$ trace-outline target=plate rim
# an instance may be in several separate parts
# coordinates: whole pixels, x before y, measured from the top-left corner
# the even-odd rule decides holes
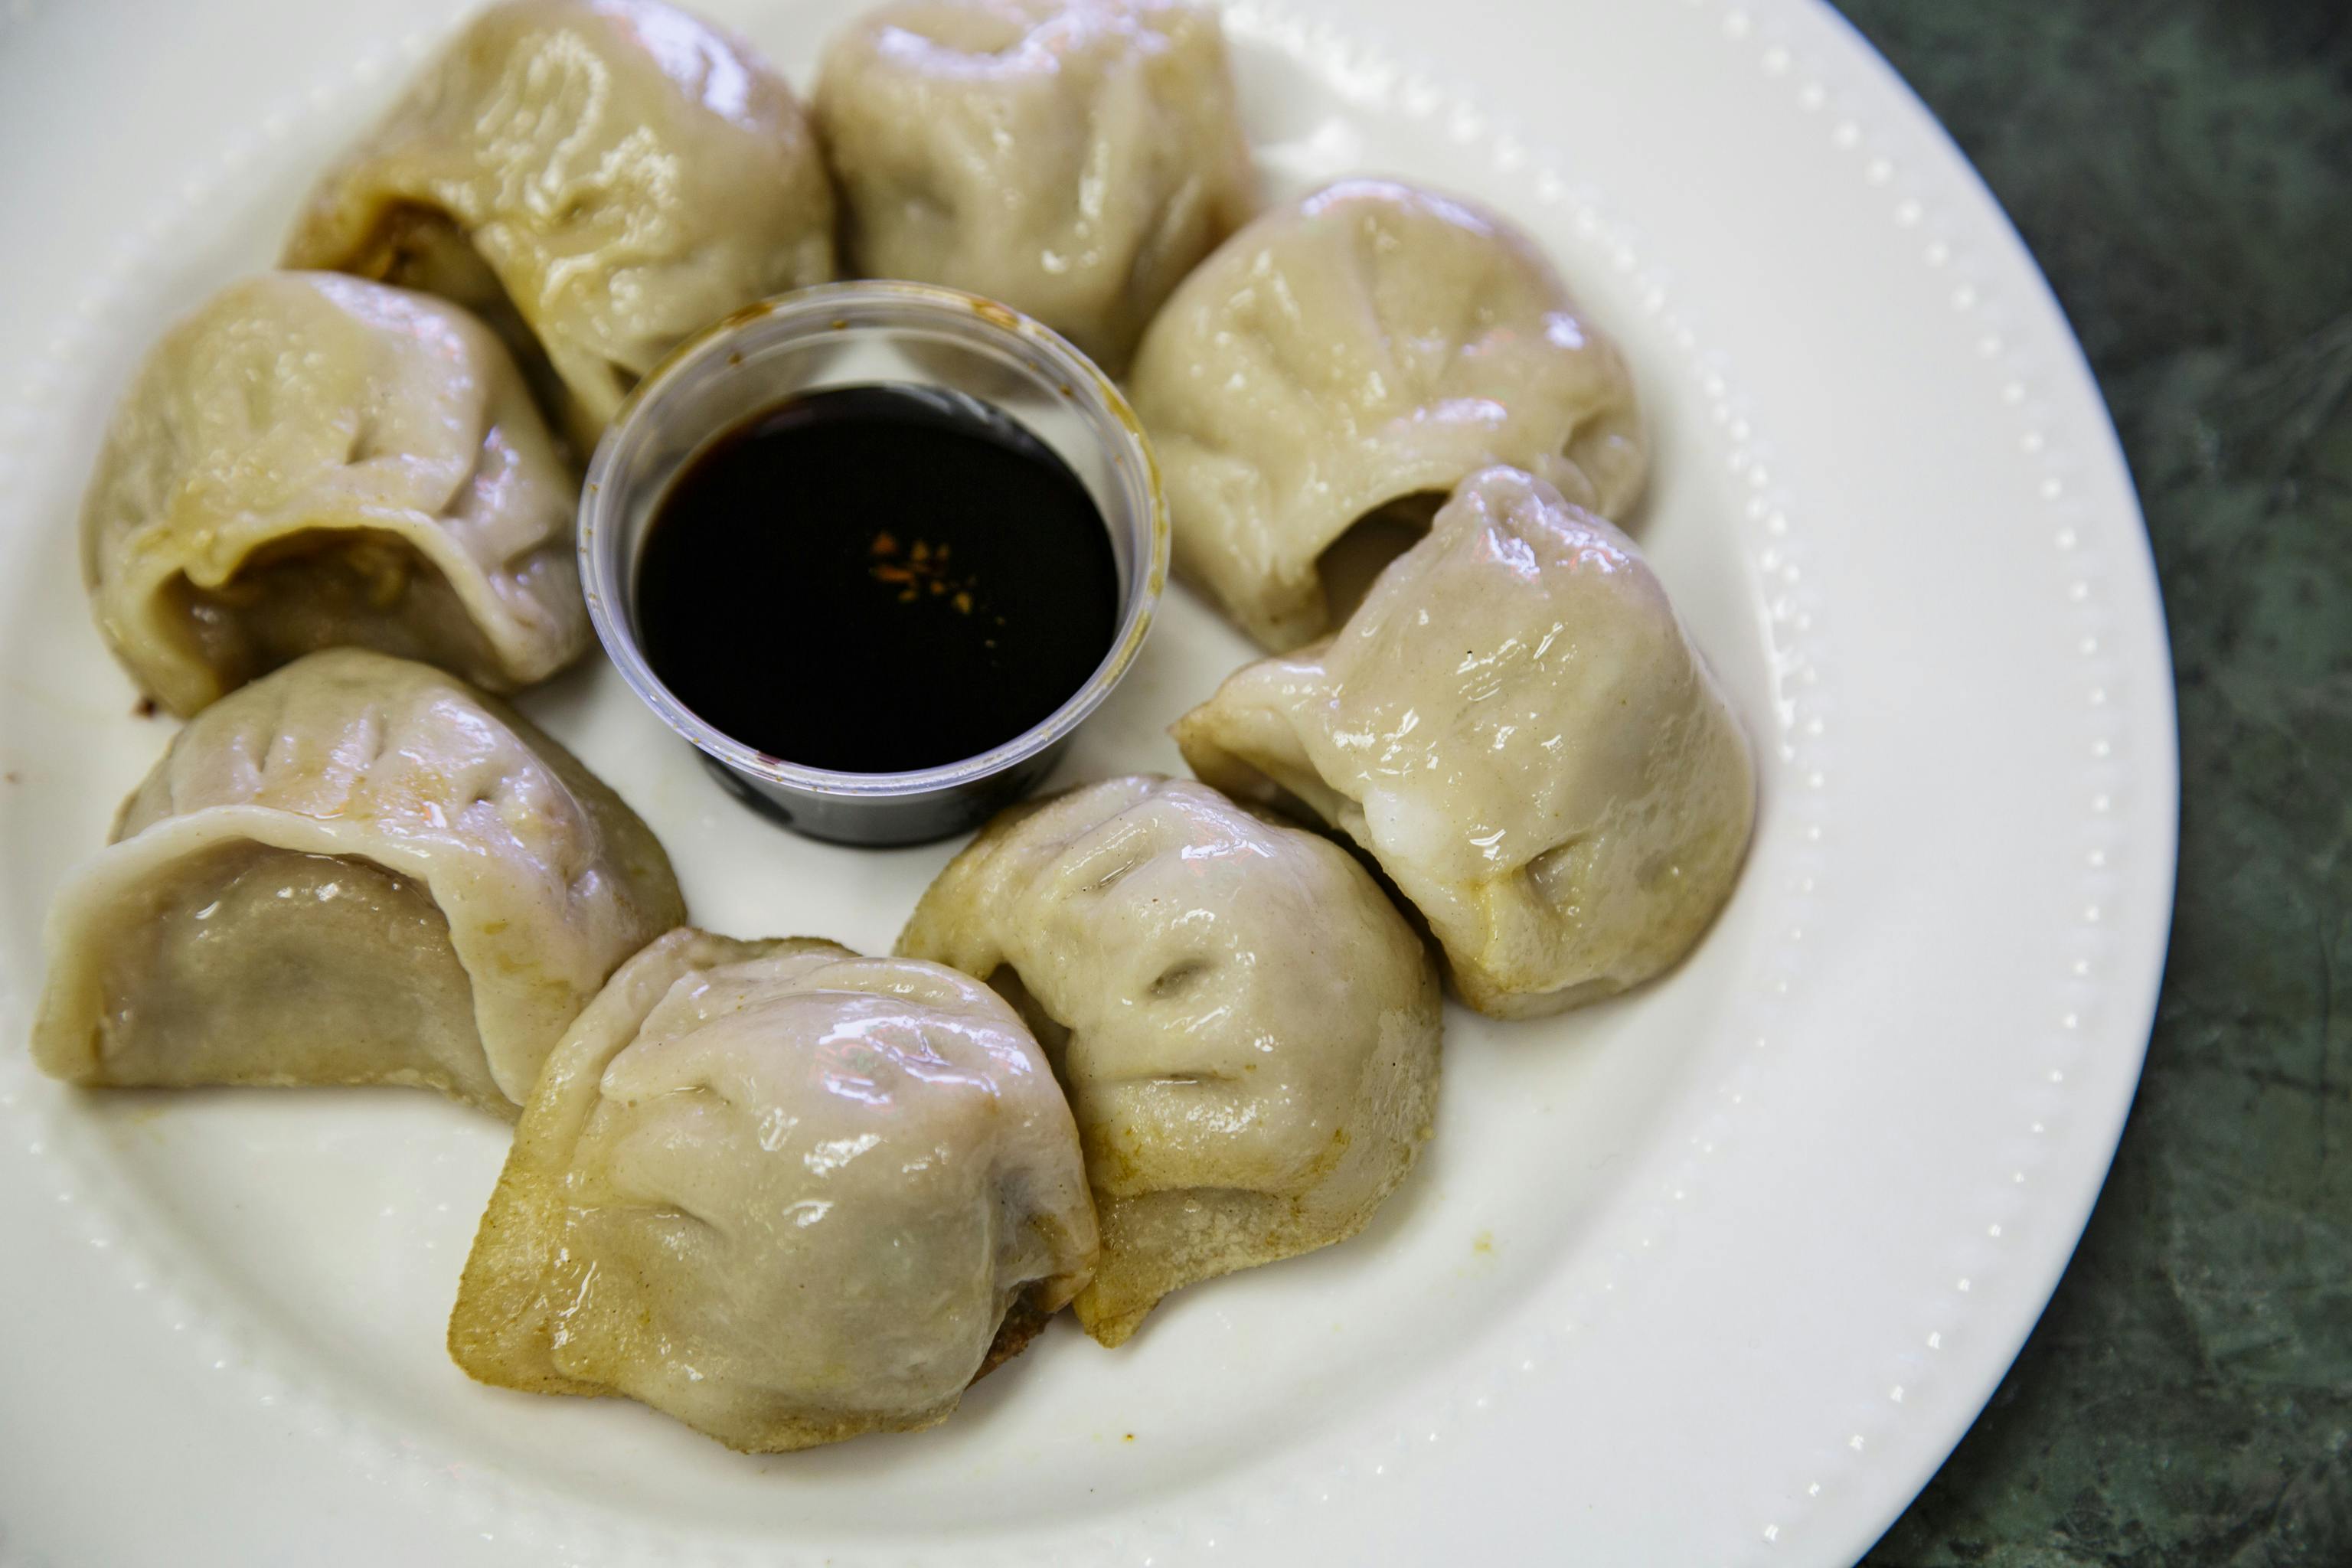
[[[2177,878],[2179,795],[2178,720],[2163,602],[2144,514],[2110,414],[2084,353],[2039,264],[1975,168],[1927,107],[1857,29],[1822,0],[1685,0],[1693,9],[1721,16],[1727,32],[1736,17],[1747,18],[1740,34],[1768,51],[1774,22],[1802,15],[1831,24],[1880,91],[1890,88],[1907,109],[1914,132],[1921,121],[1940,149],[1945,174],[1954,163],[1964,173],[1958,191],[1941,203],[1947,209],[1971,208],[1970,219],[1992,218],[1995,237],[2011,258],[2021,262],[2039,296],[2032,302],[2055,318],[2061,362],[2041,373],[2045,379],[2063,380],[2067,394],[2086,393],[2096,428],[2096,453],[2076,452],[2108,470],[2128,501],[2130,528],[2114,521],[2137,584],[2125,601],[2151,609],[2156,622],[2155,668],[2143,673],[2162,687],[2160,734],[2136,734],[2138,767],[2135,788],[2158,788],[2168,828],[2161,842],[2136,843],[2134,854],[2161,862],[2162,910],[2146,995],[2127,998],[2109,981],[2114,1011],[2137,1020],[2119,1032],[2137,1041],[2129,1073],[2121,1076],[2095,1141],[2105,1149],[2098,1181],[2066,1208],[2066,1246],[2051,1249],[2035,1288],[2012,1292],[2021,1300],[2031,1298],[2008,1352],[1968,1401],[1968,1413],[1860,1546],[1865,1549],[1906,1506],[1973,1424],[2042,1312],[2073,1257],[2111,1163],[2137,1084],[2158,1001]],[[1284,26],[1288,12],[1281,6],[1244,5]],[[362,80],[382,68],[380,61],[362,71],[356,63],[342,68]],[[1440,89],[1453,101],[1467,102],[1469,94]],[[33,14],[20,0],[15,21]],[[1344,36],[1360,41],[1369,30],[1353,30]],[[2161,777],[2147,776],[2160,759]]]
[[[1976,207],[2021,268],[2037,305],[2055,321],[2061,371],[2089,412],[2099,463],[2125,499],[2128,514],[2115,522],[2136,581],[2132,600],[2154,616],[2151,680],[2160,689],[2158,735],[2137,740],[2142,767],[2157,763],[2156,777],[2135,776],[2137,787],[2157,786],[2162,826],[2159,844],[2138,847],[2138,853],[2157,852],[2154,905],[2161,909],[2146,980],[2124,1010],[2132,1021],[2122,1032],[2132,1042],[2129,1071],[2117,1076],[2102,1110],[2096,1177],[2066,1212],[2063,1246],[2042,1256],[2035,1283],[2021,1292],[2011,1328],[2002,1337],[2011,1346],[1965,1401],[1966,1415],[1934,1449],[1931,1460],[1848,1555],[1859,1561],[1907,1512],[1974,1429],[2047,1311],[2074,1260],[2113,1170],[2142,1079],[2159,1008],[2178,896],[2181,797],[2179,710],[2169,619],[2144,503],[2100,378],[2047,270],[1987,178],[1935,110],[1860,26],[1829,0],[1792,0],[1811,8],[1898,100],[1958,176],[1961,198]],[[1748,0],[1752,4],[1784,5],[1791,0]],[[1737,7],[1740,0],[1705,0]]]

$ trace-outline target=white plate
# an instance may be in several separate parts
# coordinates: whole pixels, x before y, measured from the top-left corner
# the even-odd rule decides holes
[[[2061,316],[2000,214],[1923,110],[1830,12],[1798,0],[1540,0],[1492,7],[1380,0],[1328,26],[1250,6],[1232,16],[1251,127],[1284,189],[1351,169],[1394,171],[1480,195],[1536,230],[1636,364],[1658,450],[1641,535],[1750,725],[1766,765],[1759,841],[1734,905],[1691,963],[1636,996],[1548,1024],[1494,1026],[1452,1012],[1442,1119],[1423,1167],[1358,1242],[1183,1293],[1118,1353],[1059,1327],[934,1433],[746,1460],[633,1405],[525,1397],[469,1384],[440,1349],[455,1275],[501,1155],[503,1129],[436,1099],[397,1091],[84,1096],[37,1079],[19,1048],[0,1055],[0,1558],[11,1563],[1261,1562],[1833,1562],[1863,1552],[1963,1431],[2042,1308],[2105,1172],[2142,1056],[2170,901],[2177,773],[2166,646],[2142,526],[2106,418]],[[21,1040],[38,982],[37,926],[52,889],[164,743],[90,630],[69,542],[78,494],[112,398],[158,329],[233,273],[267,263],[305,184],[447,24],[439,9],[250,0],[237,8],[15,0],[0,30],[0,188],[11,279],[0,308],[0,940],[5,1036]],[[666,838],[702,924],[885,946],[947,847],[868,855],[804,844],[745,816],[600,666],[529,700]],[[1084,733],[1069,774],[1178,764],[1160,728],[1244,656],[1239,638],[1180,597],[1131,681]],[[848,5],[718,5],[805,83],[815,45]]]

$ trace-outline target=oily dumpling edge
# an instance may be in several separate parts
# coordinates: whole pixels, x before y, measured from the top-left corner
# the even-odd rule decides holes
[[[1355,616],[1307,647],[1248,661],[1168,728],[1186,763],[1204,783],[1349,842],[1378,866],[1433,936],[1449,988],[1477,1013],[1507,1020],[1547,1016],[1635,988],[1670,973],[1699,946],[1736,894],[1754,837],[1759,781],[1753,740],[1678,609],[1620,524],[1565,500],[1539,477],[1501,464],[1466,479],[1456,499],[1491,475],[1510,475],[1562,505],[1642,564],[1638,581],[1663,616],[1691,689],[1686,709],[1668,725],[1706,746],[1714,766],[1669,763],[1670,789],[1657,784],[1640,802],[1667,801],[1677,816],[1701,829],[1674,841],[1678,848],[1694,849],[1696,895],[1669,909],[1644,908],[1651,919],[1620,925],[1645,934],[1598,973],[1549,985],[1522,962],[1517,973],[1495,963],[1513,947],[1511,937],[1543,922],[1529,910],[1554,903],[1543,886],[1551,867],[1604,835],[1578,833],[1463,883],[1428,873],[1406,847],[1387,841],[1371,790],[1360,796],[1324,777],[1307,736],[1319,705],[1338,689],[1325,661],[1343,638],[1365,636]],[[1412,551],[1437,548],[1426,535]]]
[[[1394,1078],[1403,1089],[1392,1169],[1345,1211],[1308,1212],[1341,1163],[1380,1159],[1381,1143],[1340,1130],[1299,1192],[1280,1192],[1200,1184],[1114,1196],[1095,1186],[1091,1176],[1099,1160],[1117,1158],[1083,1119],[1078,1128],[1102,1237],[1097,1269],[1071,1304],[1084,1330],[1108,1349],[1125,1343],[1167,1295],[1189,1286],[1320,1250],[1358,1235],[1412,1173],[1433,1128],[1443,1049],[1443,995],[1438,962],[1405,914],[1355,858],[1328,837],[1252,801],[1227,798],[1224,804],[1275,832],[1297,835],[1300,852],[1326,859],[1398,927],[1413,955],[1420,1005],[1413,1017],[1382,1020],[1383,1037],[1365,1065],[1365,1085]],[[895,943],[894,952],[948,964],[997,990],[1034,1030],[1033,1010],[1066,1034],[1069,1028],[1035,993],[994,921],[971,919],[967,910],[1002,900],[1005,879],[1017,874],[1005,852],[1023,826],[1057,803],[1089,791],[1145,781],[1154,786],[1109,814],[1106,822],[1148,802],[1160,784],[1197,783],[1154,774],[1128,774],[1085,783],[1000,811],[926,889]],[[1178,1238],[1124,1247],[1113,1239],[1132,1226],[1171,1226]],[[1076,1099],[1057,1069],[1056,1083],[1076,1111]],[[1004,993],[1001,977],[1009,973],[1019,995]],[[1349,1117],[1362,1109],[1360,1089]]]
[[[1378,864],[1419,920],[1429,925],[1439,964],[1450,989],[1475,1013],[1503,1020],[1522,1020],[1549,1016],[1638,988],[1669,974],[1700,945],[1735,897],[1754,837],[1759,784],[1752,746],[1702,658],[1698,668],[1714,700],[1724,706],[1738,739],[1737,784],[1725,792],[1738,803],[1731,826],[1704,837],[1729,846],[1702,859],[1716,874],[1703,879],[1709,892],[1685,906],[1705,916],[1662,922],[1679,934],[1664,962],[1627,976],[1613,970],[1547,987],[1509,984],[1485,963],[1466,963],[1454,940],[1472,929],[1458,913],[1475,910],[1476,928],[1492,937],[1510,925],[1511,908],[1542,899],[1538,889],[1545,866],[1580,841],[1554,844],[1444,899],[1458,918],[1443,919],[1427,909],[1434,884],[1416,874],[1407,856],[1397,865],[1370,823],[1365,804],[1322,779],[1299,742],[1294,716],[1280,706],[1249,701],[1245,686],[1255,679],[1276,681],[1279,657],[1247,665],[1170,728],[1189,766],[1206,784],[1349,842]],[[1236,724],[1248,726],[1244,738],[1221,732]],[[1481,943],[1468,956],[1484,958],[1488,945]]]
[[[1232,524],[1236,516],[1270,521],[1278,511],[1272,487],[1249,458],[1190,431],[1154,432],[1171,517],[1216,520],[1175,524],[1172,565],[1179,578],[1200,589],[1261,648],[1276,654],[1293,651],[1329,635],[1345,615],[1331,615],[1327,561],[1356,528],[1377,522],[1388,510],[1426,501],[1433,511],[1465,479],[1511,457],[1491,444],[1465,452],[1424,452],[1382,469],[1376,481],[1335,489],[1322,502],[1297,516],[1313,523],[1296,531],[1312,550],[1278,549],[1268,527],[1264,549],[1250,550]],[[1579,420],[1559,450],[1527,455],[1532,470],[1563,489],[1576,482],[1594,495],[1596,512],[1612,519],[1633,513],[1647,486],[1648,460],[1644,452],[1609,469],[1584,462],[1579,450],[1601,442],[1620,448],[1642,440],[1643,424],[1628,372],[1620,374],[1627,397]],[[1612,342],[1596,337],[1594,345],[1623,363]],[[1605,490],[1600,480],[1613,472],[1616,485]]]
[[[545,1337],[551,1310],[544,1295],[550,1248],[561,1232],[561,1178],[595,1102],[604,1068],[634,1041],[641,1022],[673,984],[691,972],[792,951],[851,951],[823,939],[788,938],[755,943],[682,926],[663,934],[624,962],[550,1052],[522,1106],[521,1120],[467,1254],[446,1333],[448,1352],[460,1368],[478,1381],[531,1392],[593,1395],[614,1392],[605,1384],[573,1378],[556,1369]]]
[[[136,567],[108,574],[92,562],[90,584],[105,639],[127,666],[132,647],[163,651],[186,676],[153,694],[174,712],[187,717],[234,689],[190,644],[184,626],[163,607],[174,583],[184,582],[198,592],[216,592],[236,584],[256,556],[281,540],[321,534],[321,553],[340,544],[388,537],[409,549],[446,585],[502,668],[492,679],[478,672],[458,672],[471,683],[489,690],[510,689],[544,680],[580,659],[593,641],[584,602],[579,597],[572,526],[568,523],[521,554],[488,564],[466,552],[441,521],[408,508],[355,507],[252,527],[234,565],[216,582],[205,582],[190,570],[190,552],[177,546],[178,525],[166,519],[146,524],[121,542]],[[559,590],[544,624],[536,624],[496,588],[500,576],[521,582],[517,565],[554,574]],[[200,685],[213,689],[206,701],[188,701]],[[142,667],[158,663],[151,650],[140,656]],[[133,672],[143,686],[150,672],[144,667]]]
[[[1176,531],[1175,567],[1267,651],[1286,652],[1324,634],[1335,620],[1326,608],[1325,556],[1354,529],[1390,508],[1424,496],[1439,502],[1470,474],[1498,462],[1528,468],[1610,519],[1632,514],[1645,489],[1653,462],[1639,389],[1622,346],[1591,319],[1537,237],[1486,205],[1407,180],[1352,175],[1334,181],[1286,205],[1263,212],[1193,268],[1150,325],[1132,368],[1130,393],[1160,450]],[[1487,272],[1509,271],[1549,300],[1543,315],[1566,317],[1579,341],[1559,352],[1588,361],[1581,405],[1549,444],[1556,419],[1508,417],[1500,428],[1421,417],[1444,405],[1405,402],[1385,410],[1380,442],[1357,435],[1352,456],[1311,500],[1289,494],[1273,481],[1266,460],[1202,412],[1219,400],[1185,379],[1199,374],[1202,346],[1234,340],[1259,346],[1252,374],[1311,401],[1321,391],[1252,318],[1234,315],[1239,300],[1256,297],[1269,270],[1289,285],[1303,268],[1308,280],[1335,241],[1319,209],[1336,205],[1341,212],[1395,218],[1412,227],[1437,223],[1475,232],[1486,245]],[[1386,337],[1368,263],[1352,245],[1338,276],[1366,331]],[[1557,385],[1535,403],[1553,416],[1567,415]],[[1228,280],[1234,260],[1276,258]],[[1458,357],[1477,340],[1465,335],[1451,349]],[[1411,374],[1391,353],[1390,370]]]
[[[312,181],[279,249],[281,268],[336,271],[433,293],[486,320],[513,353],[550,422],[568,434],[585,458],[633,389],[677,343],[732,310],[840,277],[837,198],[810,106],[777,67],[735,28],[667,0],[506,0],[473,11],[403,81],[395,96]],[[545,191],[507,192],[526,167],[536,188],[565,160],[485,160],[480,124],[456,130],[443,123],[446,100],[496,104],[508,95],[516,61],[544,68],[551,52],[592,56],[603,96],[635,100],[613,150],[583,163],[566,175],[567,200],[635,138],[650,135],[683,202],[633,215],[618,247],[565,247],[561,216],[546,233]],[[695,315],[616,342],[615,295],[645,296],[647,278],[668,268],[681,275],[669,292],[703,296]],[[673,71],[676,51],[709,42],[726,54],[732,107],[719,107],[707,82],[683,82]],[[604,308],[583,308],[564,278],[583,267],[603,278]],[[452,241],[483,278],[453,279],[430,247]],[[753,275],[708,298],[720,251]],[[640,37],[639,13],[656,13],[668,37]],[[550,52],[532,28],[562,34],[573,48]],[[487,73],[468,54],[488,54],[500,68]],[[743,179],[744,165],[781,160]]]
[[[660,936],[622,965],[548,1058],[469,1249],[446,1333],[451,1359],[476,1381],[530,1392],[592,1396],[623,1394],[612,1383],[573,1377],[555,1367],[548,1329],[553,1311],[547,1295],[551,1253],[562,1237],[562,1184],[589,1119],[594,1112],[605,1068],[638,1040],[645,1020],[670,989],[691,973],[788,954],[807,953],[854,963],[867,957],[829,938],[791,937],[745,941],[682,925]],[[968,1387],[1020,1353],[1075,1293],[1059,1276],[1033,1280],[1014,1291]],[[906,1422],[861,1423],[807,1446],[871,1431],[918,1430],[947,1419],[961,1394]]]
[[[454,597],[470,642],[426,659],[489,689],[510,689],[542,679],[576,660],[593,642],[574,560],[576,490],[509,347],[457,302],[344,274],[282,269],[250,273],[215,291],[152,345],[115,403],[82,494],[77,524],[79,564],[102,637],[136,681],[179,715],[187,716],[292,658],[243,675],[216,668],[188,622],[166,607],[175,584],[194,594],[221,595],[253,571],[335,555],[372,542],[398,549]],[[294,416],[300,427],[352,443],[337,457],[324,447],[304,455],[293,486],[265,510],[245,505],[235,483],[224,496],[219,461],[263,437],[188,426],[215,361],[256,325],[355,377],[322,406],[308,402]],[[414,445],[382,443],[383,399],[396,395],[404,409],[435,416],[421,467]],[[260,393],[266,407],[283,412],[290,384],[273,370]],[[520,519],[537,531],[501,555],[488,543]],[[336,639],[293,654],[368,645],[364,639]],[[468,534],[482,538],[480,552],[464,547]]]
[[[1069,338],[1108,374],[1122,378],[1143,333],[1185,278],[1257,211],[1262,180],[1242,123],[1223,17],[1201,0],[1160,0],[1127,7],[1076,5],[971,9],[1009,21],[1018,37],[992,48],[972,38],[944,38],[919,25],[929,6],[898,0],[865,12],[825,45],[807,104],[836,187],[843,265],[858,276],[926,277],[1003,300]],[[1053,179],[1038,186],[1004,135],[1027,94],[1044,95],[1087,132],[1066,190]],[[1139,211],[1107,214],[1094,187],[1123,145],[1116,188],[1150,175]],[[921,205],[956,234],[957,245],[919,247],[909,236],[908,205]],[[903,142],[875,133],[877,123],[898,129],[928,98],[940,111],[930,130]],[[1006,169],[1031,190],[1059,191],[1058,202],[1000,200]],[[1134,145],[1139,137],[1159,153],[1186,153],[1171,167]],[[900,52],[884,40],[892,32],[919,39],[919,47]],[[1013,241],[1005,227],[1025,217],[1033,230]],[[1084,74],[1089,91],[1077,99],[1069,78]],[[1077,265],[1053,265],[1057,252],[1077,252]],[[938,248],[928,267],[908,252]],[[1044,294],[1075,288],[1075,297],[1049,300]]]

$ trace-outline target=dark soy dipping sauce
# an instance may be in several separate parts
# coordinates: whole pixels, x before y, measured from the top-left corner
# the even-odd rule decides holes
[[[816,391],[746,419],[691,459],[659,503],[636,569],[635,609],[640,645],[652,669],[683,704],[719,731],[775,759],[834,771],[889,773],[954,763],[1007,742],[1046,718],[1087,681],[1112,646],[1119,601],[1115,557],[1101,512],[1066,463],[1015,421],[975,400],[923,387],[879,385]]]

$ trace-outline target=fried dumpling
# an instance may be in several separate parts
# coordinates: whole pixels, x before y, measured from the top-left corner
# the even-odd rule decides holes
[[[984,976],[1016,1001],[1054,1061],[1075,1110],[1103,1232],[1095,1279],[1075,1300],[1080,1322],[1105,1345],[1123,1342],[1161,1297],[1185,1285],[1312,1250],[1354,1235],[1412,1167],[1434,1116],[1441,1032],[1438,980],[1423,944],[1364,869],[1326,839],[1269,821],[1193,782],[1131,775],[1003,812],[932,883],[898,941],[899,951]]]
[[[629,1395],[742,1451],[797,1449],[879,1430],[916,1430],[947,1418],[971,1381],[1020,1346],[1088,1277],[1097,1232],[1072,1118],[1031,1035],[1006,1004],[980,983],[932,963],[862,955],[812,938],[745,942],[680,928],[628,962],[562,1039],[534,1089],[465,1271],[448,1334],[451,1355],[476,1379],[539,1393]]]
[[[479,13],[387,115],[317,186],[285,249],[286,266],[341,269],[425,289],[460,301],[499,328],[533,373],[584,457],[631,386],[685,336],[753,301],[833,277],[832,197],[821,157],[799,102],[780,77],[740,39],[660,0],[502,0]]]
[[[1045,322],[1114,373],[1123,366],[1146,322],[1181,278],[1249,213],[1255,177],[1239,124],[1222,30],[1213,8],[1185,0],[895,0],[864,17],[830,46],[814,96],[815,110],[845,206],[844,245],[853,272],[952,285],[1009,304]]]
[[[191,714],[251,678],[321,647],[359,646],[440,664],[490,689],[510,689],[545,678],[583,653],[592,635],[577,577],[573,537],[576,491],[506,349],[475,319],[438,299],[330,273],[268,273],[231,285],[163,336],[119,405],[83,505],[83,567],[103,637],[140,684],[173,711]]]
[[[1171,510],[1174,564],[1265,647],[1281,652],[1309,641],[1347,613],[1355,565],[1333,548],[1364,522],[1368,549],[1392,556],[1380,534],[1418,529],[1438,500],[1474,469],[1506,462],[1534,471],[1585,509],[1621,518],[1637,496],[1647,467],[1633,384],[1620,352],[1577,312],[1554,271],[1528,237],[1499,218],[1451,198],[1389,181],[1349,180],[1256,219],[1192,272],[1153,321],[1137,353],[1129,391],[1160,460]]]
[[[1465,1002],[1504,1018],[1543,1016],[1609,995],[1664,972],[1697,942],[1732,892],[1754,821],[1755,778],[1747,737],[1648,565],[1623,533],[1528,473],[1498,467],[1471,476],[1437,514],[1429,534],[1387,569],[1341,629],[1314,646],[1244,667],[1173,727],[1185,759],[1203,779],[1241,798],[1307,810],[1362,846],[1429,922]]]
[[[567,752],[503,705],[424,665],[343,648],[310,656],[211,706],[186,726],[120,813],[110,847],[75,871],[49,912],[47,979],[32,1040],[37,1064],[59,1079],[106,1087],[377,1083],[425,1085],[511,1118],[561,1033],[625,958],[683,917],[679,892],[661,845],[625,804]]]

